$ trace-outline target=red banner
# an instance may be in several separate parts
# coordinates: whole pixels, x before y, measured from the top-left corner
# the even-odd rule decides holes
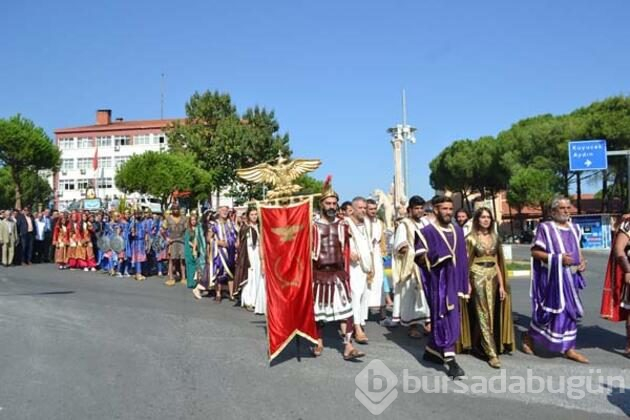
[[[267,323],[270,361],[276,357],[297,334],[316,344],[318,335],[314,319],[314,308],[312,288],[311,234],[312,226],[311,199],[300,204],[278,207],[259,206],[262,230],[262,247],[266,281],[267,305]]]

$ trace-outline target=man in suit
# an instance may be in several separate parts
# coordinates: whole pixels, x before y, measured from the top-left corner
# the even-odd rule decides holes
[[[6,267],[10,266],[13,260],[15,248],[18,240],[17,230],[15,221],[12,217],[10,209],[4,212],[4,217],[0,222],[0,242],[2,245],[2,264]]]
[[[18,233],[20,237],[20,242],[22,246],[22,259],[21,261],[22,265],[31,265],[32,261],[34,239],[35,235],[35,225],[29,207],[27,206],[19,213],[16,221]]]

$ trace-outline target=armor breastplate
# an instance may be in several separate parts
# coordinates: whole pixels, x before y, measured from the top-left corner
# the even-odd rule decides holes
[[[343,267],[344,263],[343,253],[339,236],[339,220],[337,222],[330,224],[317,223],[321,234],[320,239],[320,250],[317,261],[317,267],[334,266]]]

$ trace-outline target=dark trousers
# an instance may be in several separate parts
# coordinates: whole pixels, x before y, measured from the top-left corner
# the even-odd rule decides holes
[[[32,262],[33,251],[34,235],[31,233],[21,234],[22,257],[21,263],[23,264]]]
[[[37,238],[34,242],[33,251],[33,262],[37,263],[41,263],[46,261],[48,252],[45,246],[45,241],[43,240],[37,240]]]
[[[40,262],[44,262],[48,263],[53,262],[54,258],[54,249],[52,246],[52,232],[46,232],[44,236],[44,242],[43,247],[44,245],[43,255],[43,260]]]

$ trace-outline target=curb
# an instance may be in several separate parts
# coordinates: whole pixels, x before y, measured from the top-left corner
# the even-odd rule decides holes
[[[506,274],[510,277],[529,277],[531,274],[530,270],[508,270]]]

